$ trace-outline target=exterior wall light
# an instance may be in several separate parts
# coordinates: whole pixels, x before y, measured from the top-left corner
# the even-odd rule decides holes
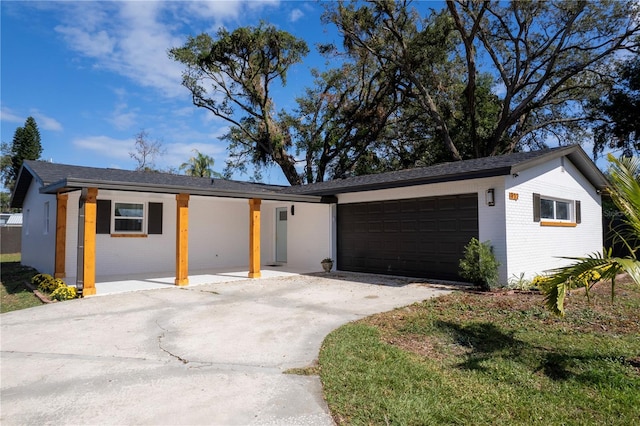
[[[493,188],[491,188],[486,191],[486,202],[488,206],[495,206],[495,189]]]
[[[293,205],[292,204],[290,209],[291,213],[291,216],[294,216],[295,212],[295,206]]]

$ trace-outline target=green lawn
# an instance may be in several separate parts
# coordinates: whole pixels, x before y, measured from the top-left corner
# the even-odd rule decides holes
[[[0,257],[0,279],[1,283],[0,290],[0,313],[42,305],[42,302],[29,290],[24,285],[24,281],[30,281],[33,276],[38,273],[35,269],[28,267],[24,267],[20,265],[20,254],[2,254]]]
[[[322,345],[319,362],[325,397],[338,424],[396,424],[400,425],[485,424],[511,425],[548,424],[584,425],[635,424],[640,416],[640,288],[620,284],[614,306],[609,303],[609,289],[602,284],[596,290],[594,305],[590,306],[582,295],[573,294],[568,303],[566,319],[554,317],[542,308],[542,296],[535,294],[472,294],[460,292],[348,324],[330,334]]]

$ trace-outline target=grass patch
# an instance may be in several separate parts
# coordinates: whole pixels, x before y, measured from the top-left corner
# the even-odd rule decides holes
[[[20,264],[20,254],[2,254],[0,257],[0,313],[2,313],[42,305],[42,302],[28,289],[24,285],[24,281],[30,281],[32,277],[38,273],[35,269],[29,267],[25,267]]]
[[[582,295],[573,295],[568,302],[566,318],[558,318],[544,311],[542,295],[513,293],[470,294],[461,292],[371,317],[344,326],[329,335],[322,346],[319,361],[325,396],[337,424],[399,424],[403,425],[452,424],[603,424],[635,424],[640,416],[640,290],[629,284],[617,283],[619,292],[614,306],[609,302],[610,288],[602,284],[596,287],[591,306]]]
[[[319,367],[315,362],[313,365],[305,367],[299,368],[292,368],[288,369],[283,372],[285,374],[299,375],[306,376],[318,376],[319,374]]]

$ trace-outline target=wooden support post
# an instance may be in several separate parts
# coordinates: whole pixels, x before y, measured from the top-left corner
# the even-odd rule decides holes
[[[261,199],[249,199],[250,213],[249,249],[249,278],[258,278],[261,276],[260,267],[260,211]]]
[[[98,188],[88,188],[84,207],[85,211],[84,220],[84,240],[83,285],[83,297],[96,294],[95,281],[96,249],[96,200],[98,192]]]
[[[188,210],[189,194],[176,194],[177,208],[176,231],[176,272],[175,285],[181,286],[185,286],[189,284],[188,275]]]
[[[67,213],[67,208],[68,194],[57,194],[56,221],[55,248],[55,257],[54,278],[64,278],[66,275],[65,267],[66,261],[66,235]]]

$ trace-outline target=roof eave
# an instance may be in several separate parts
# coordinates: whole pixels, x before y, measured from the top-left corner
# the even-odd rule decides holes
[[[67,178],[46,186],[40,189],[40,193],[54,194],[60,192],[68,192],[85,188],[93,187],[104,190],[117,190],[131,192],[145,192],[169,194],[173,194],[186,193],[192,195],[211,196],[215,196],[227,198],[241,198],[245,199],[258,198],[263,200],[282,201],[293,201],[313,203],[321,203],[323,202],[320,196],[312,195],[304,195],[273,193],[269,192],[234,191],[218,189],[210,189],[171,185],[160,185],[139,183],[91,180],[71,178]]]
[[[424,177],[413,179],[399,181],[385,182],[358,185],[339,188],[314,191],[312,194],[327,196],[346,193],[370,191],[406,187],[419,185],[439,183],[499,176],[503,176],[511,174],[511,168],[507,167],[501,167],[488,170],[482,170],[474,172],[466,172],[447,175],[428,177]]]
[[[22,208],[26,194],[28,191],[32,181],[34,178],[40,185],[44,185],[41,179],[25,161],[20,169],[18,176],[15,182],[14,188],[11,195],[10,206],[12,208]]]
[[[524,161],[512,166],[512,174],[520,172],[530,168],[547,162],[551,159],[561,158],[566,156],[597,190],[602,190],[609,186],[607,179],[579,145],[572,145],[556,149],[548,153],[526,161]]]

